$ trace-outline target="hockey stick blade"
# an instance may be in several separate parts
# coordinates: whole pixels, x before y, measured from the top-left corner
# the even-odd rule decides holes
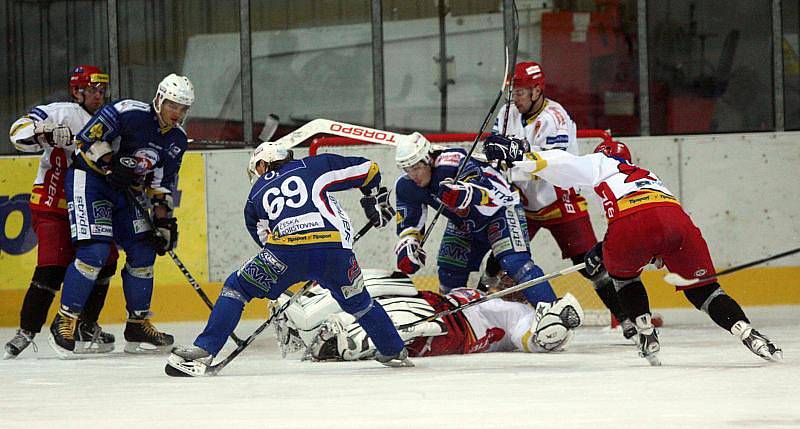
[[[585,263],[582,263],[527,281],[501,291],[493,293],[455,308],[443,311],[421,319],[408,323],[397,326],[398,331],[409,329],[417,325],[435,320],[463,310],[470,307],[481,304],[490,300],[496,299],[513,293],[542,283],[550,280],[585,268]]]
[[[748,268],[791,255],[800,252],[800,248],[796,248],[791,250],[750,262],[726,269],[717,273],[712,276],[708,276],[701,278],[696,278],[688,279],[683,277],[676,273],[670,272],[663,277],[664,281],[672,285],[679,287],[684,287],[694,285],[694,284],[710,280]]]

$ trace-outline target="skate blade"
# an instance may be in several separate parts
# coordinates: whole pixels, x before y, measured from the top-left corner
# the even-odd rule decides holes
[[[191,361],[187,361],[179,356],[171,354],[165,367],[165,374],[172,377],[200,377],[213,374],[207,372],[208,366],[201,363]]]
[[[156,346],[152,344],[143,342],[127,342],[123,352],[133,354],[164,354],[170,352],[173,346],[172,344],[159,346]]]
[[[96,354],[109,353],[115,349],[114,343],[102,343],[82,342],[76,341],[75,346],[74,354]]]
[[[389,367],[397,368],[404,367],[414,367],[415,365],[409,359],[405,359],[403,360],[394,360],[387,362],[379,362],[383,365]]]
[[[662,364],[657,354],[651,354],[643,357],[650,363],[651,366],[661,366]]]
[[[60,359],[68,360],[79,359],[83,356],[77,354],[70,350],[65,349],[58,345],[55,341],[55,339],[51,333],[48,338],[48,342],[51,347],[56,353]]]

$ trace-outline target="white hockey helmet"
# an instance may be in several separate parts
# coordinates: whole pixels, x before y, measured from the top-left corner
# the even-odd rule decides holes
[[[398,167],[402,169],[410,167],[423,160],[430,163],[431,144],[421,133],[414,132],[405,139],[400,140],[396,147],[395,161]]]
[[[274,142],[265,142],[257,146],[250,158],[248,168],[248,175],[251,181],[260,176],[256,169],[256,167],[259,161],[263,161],[269,164],[273,162],[284,160],[292,156],[292,151],[281,145],[277,144]]]
[[[186,106],[190,106],[194,103],[195,97],[194,89],[192,83],[187,77],[177,75],[173,73],[167,76],[159,83],[156,94],[153,100],[154,107],[157,113],[160,113],[162,104],[165,99]]]

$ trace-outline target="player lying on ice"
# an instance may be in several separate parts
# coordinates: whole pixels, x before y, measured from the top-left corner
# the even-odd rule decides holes
[[[399,331],[410,355],[414,357],[522,350],[526,352],[547,352],[563,350],[574,336],[574,331],[583,321],[584,313],[578,301],[569,293],[553,303],[541,302],[534,308],[526,304],[496,299],[472,306],[444,317]],[[329,292],[320,287],[315,287],[290,305],[277,321],[275,331],[283,354],[305,350],[305,357],[317,360],[355,360],[372,358],[376,351],[375,346],[353,317],[342,310]],[[364,270],[366,289],[383,307],[396,326],[415,322],[419,320],[481,298],[483,293],[474,289],[457,288],[444,295],[433,292],[417,290],[408,276],[400,272],[391,273],[383,270]],[[278,301],[278,307],[290,298],[283,296]]]
[[[640,277],[643,267],[659,258],[669,270],[685,278],[697,279],[693,284],[677,287],[696,308],[708,314],[715,323],[741,340],[750,351],[763,359],[773,361],[782,360],[782,351],[765,336],[753,328],[740,305],[724,291],[718,282],[708,247],[700,231],[683,209],[678,200],[655,174],[632,163],[631,153],[623,143],[615,141],[598,145],[593,154],[577,156],[564,151],[523,152],[521,141],[514,139],[494,139],[485,143],[484,150],[488,159],[505,161],[510,167],[513,181],[528,180],[540,177],[557,186],[593,189],[602,199],[608,227],[603,241],[586,254],[586,270],[591,275],[604,267],[612,279],[623,309],[635,322],[638,332],[639,354],[653,365],[660,365],[660,343],[652,322],[648,297]]]
[[[387,226],[395,213],[388,202],[388,191],[381,184],[381,175],[377,164],[365,158],[325,154],[294,160],[292,150],[270,141],[259,146],[252,155],[248,170],[253,183],[244,211],[245,224],[253,240],[263,249],[227,278],[205,328],[192,345],[173,348],[165,371],[170,376],[193,376],[206,375],[207,369],[239,322],[245,304],[254,298],[276,299],[292,285],[300,281],[313,280],[332,293],[335,301],[375,339],[379,352],[372,357],[385,366],[413,366],[401,339],[381,305],[373,300],[365,289],[362,273],[352,249],[354,232],[349,217],[331,193],[358,188],[363,194],[361,204],[372,225],[379,228]]]

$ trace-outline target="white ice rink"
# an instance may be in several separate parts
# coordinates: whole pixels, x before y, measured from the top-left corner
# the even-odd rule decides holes
[[[753,355],[730,335],[711,324],[678,326],[668,324],[661,332],[663,367],[650,367],[618,333],[598,328],[581,328],[569,351],[553,354],[496,353],[414,359],[415,368],[386,368],[373,361],[349,363],[315,363],[299,361],[297,356],[282,360],[270,328],[216,377],[188,379],[166,377],[163,368],[167,356],[129,356],[119,351],[97,358],[74,361],[58,360],[42,334],[37,338],[38,354],[28,349],[16,360],[0,361],[0,428],[229,428],[466,428],[552,427],[559,428],[779,428],[800,427],[800,309],[788,308],[778,313],[770,310],[758,317],[749,312],[757,327],[784,349],[785,361],[780,364],[766,362]],[[176,335],[177,343],[188,344],[202,328],[201,322],[157,325]],[[245,320],[236,331],[246,337],[259,323]],[[117,348],[122,350],[122,325],[105,327],[117,336]],[[4,344],[13,335],[13,329],[2,328],[0,338]],[[220,355],[227,355],[233,347],[229,343]]]

